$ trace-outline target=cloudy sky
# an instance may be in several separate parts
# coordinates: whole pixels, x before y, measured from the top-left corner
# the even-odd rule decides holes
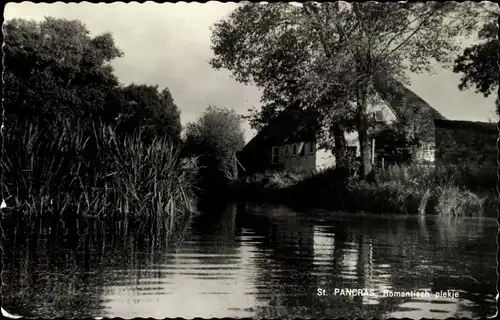
[[[208,63],[213,54],[210,48],[210,26],[230,13],[238,4],[213,2],[205,4],[192,3],[164,4],[149,3],[143,4],[126,4],[122,3],[106,4],[66,4],[59,2],[55,4],[36,4],[28,2],[6,4],[4,16],[6,20],[13,18],[23,18],[40,20],[47,16],[78,19],[84,22],[93,35],[108,31],[113,34],[117,45],[124,53],[124,57],[114,62],[115,71],[121,82],[156,85],[169,88],[181,112],[182,123],[194,121],[208,105],[215,105],[234,109],[241,113],[254,106],[260,106],[260,91],[254,87],[241,84],[230,78],[229,72],[213,70]],[[462,92],[457,89],[459,75],[441,69],[434,75],[411,75],[411,89],[449,119],[484,121],[495,118],[493,97],[487,98],[469,91]],[[246,139],[251,138],[255,133],[245,123]]]

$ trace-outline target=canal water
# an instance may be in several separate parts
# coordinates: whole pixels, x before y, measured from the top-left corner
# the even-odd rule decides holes
[[[58,316],[155,317],[204,317],[279,317],[283,318],[304,317],[387,317],[434,318],[491,316],[495,314],[497,233],[497,224],[495,219],[477,219],[402,216],[396,217],[377,217],[372,215],[334,214],[316,211],[298,213],[286,208],[234,203],[213,207],[191,221],[178,242],[162,245],[135,241],[132,236],[114,237],[83,234],[78,244],[68,244],[66,240],[50,241],[42,236],[28,240],[24,234],[9,232],[4,224],[3,308],[11,313],[32,316],[54,317]]]

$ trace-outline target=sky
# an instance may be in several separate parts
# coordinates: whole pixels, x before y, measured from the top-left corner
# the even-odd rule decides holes
[[[202,4],[197,3],[158,4],[150,2],[144,4],[132,3],[95,4],[85,2],[65,4],[61,2],[53,4],[37,4],[28,2],[6,4],[4,15],[5,19],[20,18],[40,20],[47,16],[82,20],[93,36],[107,31],[113,34],[116,45],[124,52],[124,56],[112,63],[116,74],[123,84],[129,83],[156,85],[169,88],[177,105],[181,111],[181,120],[183,124],[196,120],[209,105],[233,109],[240,113],[246,113],[248,109],[260,106],[260,92],[256,87],[236,82],[226,70],[217,71],[210,66],[208,62],[213,56],[210,46],[211,26],[216,22],[226,17],[238,4],[211,2]],[[450,71],[438,68],[435,75],[410,75],[411,89],[447,118],[453,120],[490,121],[498,119],[495,114],[494,97],[485,98],[482,94],[477,94],[472,91],[460,91],[457,86],[461,76]],[[245,122],[244,127],[247,141],[256,134]]]

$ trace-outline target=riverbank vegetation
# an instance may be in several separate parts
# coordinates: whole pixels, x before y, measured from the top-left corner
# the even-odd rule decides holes
[[[410,164],[390,166],[376,175],[376,182],[372,183],[361,181],[355,175],[334,169],[328,169],[316,172],[287,171],[283,172],[268,172],[264,174],[257,174],[243,178],[230,186],[233,196],[250,199],[263,199],[269,201],[277,201],[300,207],[313,208],[323,208],[354,212],[370,212],[382,214],[433,214],[455,216],[495,216],[497,207],[496,176],[475,171],[466,167],[436,167],[429,165]]]
[[[47,18],[39,22],[17,19],[4,23],[5,82],[2,172],[2,198],[7,206],[3,210],[6,215],[32,218],[45,217],[71,225],[80,218],[119,221],[139,225],[156,233],[174,229],[176,224],[196,209],[195,189],[198,170],[196,162],[182,156],[180,112],[168,88],[161,89],[157,86],[119,83],[109,62],[124,55],[115,45],[112,35],[107,33],[91,37],[84,24],[77,20]]]
[[[8,212],[17,212],[29,217],[51,217],[67,219],[81,217],[144,220],[154,218],[155,223],[172,223],[176,217],[194,211],[193,193],[197,171],[196,167],[180,158],[180,148],[165,137],[157,137],[146,145],[142,138],[140,129],[129,135],[120,138],[113,127],[102,123],[64,120],[60,119],[51,126],[42,128],[29,124],[23,125],[23,134],[17,134],[15,130],[7,130],[4,136],[4,147],[6,152],[2,158],[2,166],[5,174],[2,183],[4,192],[8,194]]]

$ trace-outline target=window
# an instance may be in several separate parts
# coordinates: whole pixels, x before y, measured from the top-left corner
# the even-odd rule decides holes
[[[278,164],[279,162],[279,147],[273,147],[272,150],[272,164]]]
[[[305,144],[306,143],[302,142],[299,144],[298,151],[298,152],[300,156],[304,156],[305,154]]]
[[[425,150],[423,154],[423,158],[428,161],[432,161],[434,160],[435,146],[432,144],[428,144],[425,148]]]
[[[292,156],[296,156],[297,152],[297,145],[295,144],[293,144],[293,150],[292,148],[293,152],[292,150]]]
[[[375,122],[384,122],[385,118],[384,120],[384,115],[383,111],[379,110],[378,110],[373,114]]]
[[[310,142],[309,147],[309,153],[312,154],[314,153],[314,142]]]
[[[289,157],[290,156],[289,151],[289,147],[287,144],[285,147],[285,157]]]

